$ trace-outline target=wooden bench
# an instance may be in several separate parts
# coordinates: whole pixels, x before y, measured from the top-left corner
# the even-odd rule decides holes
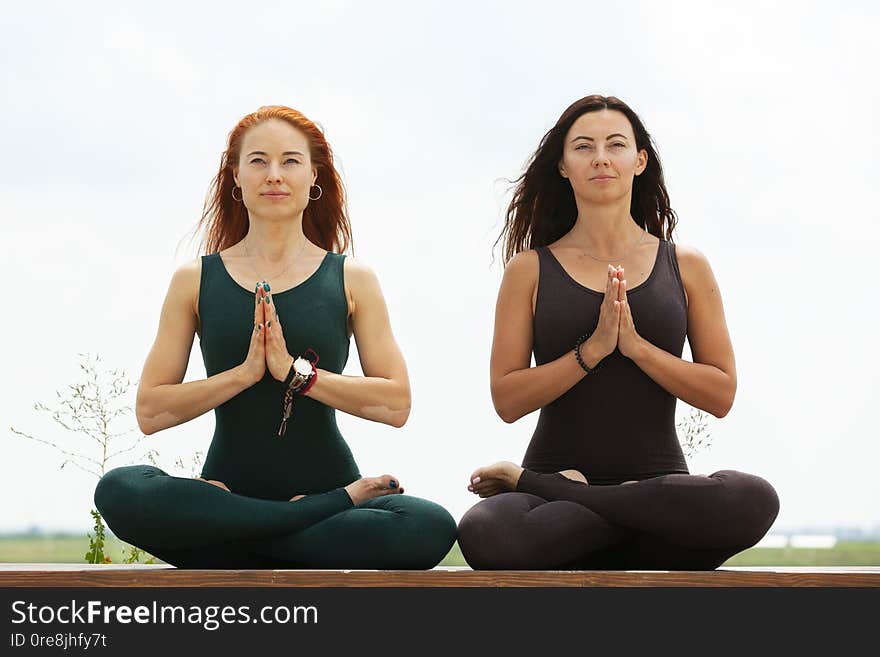
[[[725,567],[712,571],[475,571],[465,567],[439,567],[426,571],[324,570],[185,570],[163,564],[105,565],[37,563],[1,563],[0,568],[0,587],[338,587],[876,587],[880,586],[880,567]]]

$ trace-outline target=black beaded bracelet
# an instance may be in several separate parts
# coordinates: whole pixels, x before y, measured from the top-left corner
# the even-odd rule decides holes
[[[577,339],[574,349],[575,355],[578,362],[581,367],[587,374],[591,374],[595,372],[600,368],[598,362],[595,367],[591,368],[583,361],[580,352],[581,345],[590,337],[591,333],[586,333]]]

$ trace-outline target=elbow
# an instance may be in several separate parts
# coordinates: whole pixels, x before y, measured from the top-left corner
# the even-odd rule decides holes
[[[397,428],[402,428],[406,423],[409,417],[411,408],[411,395],[408,386],[395,405],[388,417],[387,422],[390,426]]]
[[[135,406],[135,414],[138,427],[141,432],[145,435],[150,435],[153,433],[153,429],[147,420],[147,417],[151,417],[144,411],[144,403],[137,399]]]
[[[139,430],[145,435],[150,435],[154,432],[153,428],[140,413],[136,411],[137,423]]]
[[[734,380],[731,388],[724,397],[718,407],[712,412],[718,419],[725,417],[731,409],[734,402],[736,390],[736,384]]]
[[[155,421],[156,415],[148,405],[145,398],[145,389],[140,386],[135,405],[135,414],[138,427],[141,432],[145,435],[150,435],[160,430]]]
[[[506,403],[501,393],[492,388],[492,398],[494,407],[497,414],[505,423],[510,424],[516,421],[521,415],[516,413],[509,403]]]
[[[511,414],[505,414],[498,412],[499,417],[507,424],[511,424],[520,418],[519,417]]]
[[[723,405],[719,406],[713,413],[717,418],[724,418],[729,412],[732,407],[733,403],[733,399],[730,397],[729,401],[725,401]]]
[[[497,414],[506,424],[511,424],[520,418],[522,416],[516,413],[512,408],[496,401],[494,405]]]
[[[407,421],[410,413],[410,407],[408,404],[407,406],[394,412],[389,419],[388,424],[396,428],[402,428]]]

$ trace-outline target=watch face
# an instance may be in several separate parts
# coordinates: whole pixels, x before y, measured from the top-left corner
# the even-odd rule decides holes
[[[312,373],[312,366],[310,362],[306,359],[302,358],[297,358],[294,363],[294,368],[296,372],[304,376],[306,376]]]

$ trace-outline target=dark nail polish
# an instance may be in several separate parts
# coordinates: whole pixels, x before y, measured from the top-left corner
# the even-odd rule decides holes
[[[271,321],[270,319],[267,323],[267,327],[271,327]]]
[[[390,483],[390,488],[396,488],[397,486],[397,482],[394,480],[392,480],[388,483]]]
[[[267,295],[265,299],[268,306],[269,303],[270,305],[271,300],[270,296]]]
[[[270,285],[266,282],[264,282],[264,289],[268,292],[271,290]]]

